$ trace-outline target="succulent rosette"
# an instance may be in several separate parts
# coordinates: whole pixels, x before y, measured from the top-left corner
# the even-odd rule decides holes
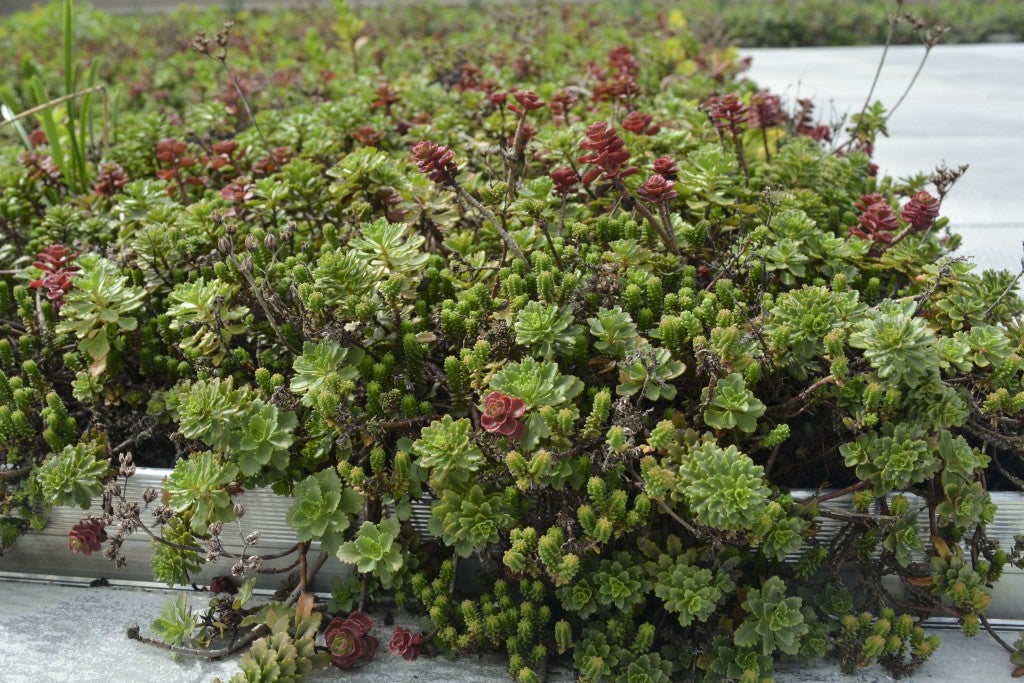
[[[422,633],[413,634],[408,628],[400,627],[395,627],[388,649],[393,655],[400,656],[409,661],[415,660],[419,656],[420,650],[424,642],[424,638]]]
[[[486,431],[493,433],[498,433],[514,439],[520,439],[526,426],[518,420],[523,416],[526,410],[526,403],[521,399],[506,395],[499,391],[493,391],[485,399],[485,409],[480,419],[481,424]]]
[[[76,554],[81,553],[87,555],[100,551],[102,542],[107,541],[107,535],[105,531],[105,525],[101,520],[93,519],[84,519],[74,526],[68,534],[68,547]]]
[[[335,617],[328,625],[325,631],[325,640],[330,653],[332,664],[336,667],[345,670],[351,669],[360,662],[367,661],[373,658],[378,646],[378,638],[368,635],[373,625],[372,618],[366,613],[359,611],[354,611],[347,617]]]

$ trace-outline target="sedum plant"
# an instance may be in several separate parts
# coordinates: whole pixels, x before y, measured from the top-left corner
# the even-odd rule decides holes
[[[999,535],[994,490],[1018,490],[1024,474],[1024,306],[1015,272],[983,271],[953,254],[959,239],[944,212],[962,168],[897,180],[879,175],[870,155],[889,113],[871,103],[844,128],[819,122],[809,101],[792,104],[737,77],[746,64],[735,50],[700,46],[681,14],[608,3],[555,12],[536,6],[425,14],[355,11],[339,0],[328,23],[310,25],[308,13],[244,14],[213,32],[214,14],[178,15],[157,27],[88,12],[75,33],[139,58],[94,63],[97,82],[125,84],[107,138],[92,136],[75,171],[68,170],[58,110],[34,110],[54,73],[75,73],[27,35],[45,33],[45,9],[0,26],[0,37],[22,55],[0,89],[3,105],[26,114],[0,128],[0,550],[16,552],[19,535],[44,525],[49,505],[98,506],[68,533],[68,550],[126,563],[122,545],[134,533],[152,540],[154,578],[188,586],[208,562],[228,561],[205,611],[174,601],[151,629],[172,651],[219,656],[249,647],[236,680],[300,680],[321,664],[349,669],[379,654],[369,611],[391,600],[422,618],[423,634],[397,631],[389,648],[400,656],[502,652],[516,681],[539,681],[558,657],[583,681],[771,680],[776,660],[835,658],[846,671],[877,661],[894,675],[915,671],[937,647],[920,626],[931,615],[950,617],[970,635],[981,631],[1000,575],[1021,563],[1021,543]],[[290,496],[284,521],[295,532],[295,547],[268,553],[247,510],[255,487]],[[291,574],[269,606],[248,606],[252,578]],[[133,499],[135,464],[169,467],[166,483]],[[318,571],[328,563],[344,572],[326,605],[314,605]],[[89,107],[68,99],[63,117],[79,132]]]

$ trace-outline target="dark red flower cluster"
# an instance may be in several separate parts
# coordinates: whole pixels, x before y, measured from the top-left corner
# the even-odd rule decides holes
[[[832,137],[832,130],[830,126],[822,124],[816,124],[813,118],[814,104],[810,99],[803,98],[796,100],[799,108],[793,116],[794,126],[797,133],[811,138],[816,141],[831,141]]]
[[[261,159],[253,164],[252,169],[254,175],[269,175],[277,171],[291,160],[293,151],[286,147],[280,146],[272,149],[270,154],[266,155]]]
[[[436,182],[443,184],[453,183],[458,171],[458,167],[454,160],[454,154],[450,148],[428,141],[424,140],[415,144],[412,149],[412,155],[419,171],[427,175]]]
[[[658,174],[651,175],[638,189],[637,193],[640,198],[651,203],[658,204],[669,202],[676,198],[677,194],[674,188],[674,182]]]
[[[372,659],[378,647],[378,638],[368,635],[373,625],[371,617],[362,611],[354,611],[347,617],[335,617],[328,625],[324,633],[327,646],[334,666],[344,670],[352,669],[358,663]]]
[[[97,194],[107,196],[112,196],[122,188],[129,182],[129,178],[120,165],[115,162],[107,161],[100,164],[93,182],[92,187]]]
[[[195,158],[186,154],[187,146],[185,142],[174,138],[164,138],[157,143],[157,158],[162,163],[170,165],[170,169],[157,169],[156,176],[162,179],[170,179],[174,178],[178,169],[185,169],[194,166],[197,162]]]
[[[213,577],[210,581],[209,587],[210,593],[219,594],[227,594],[234,595],[238,593],[238,588],[232,576],[225,575]]]
[[[391,107],[399,101],[399,97],[389,83],[385,82],[376,88],[375,93],[378,98],[371,103],[371,108],[383,108],[386,112],[390,113]]]
[[[100,520],[92,518],[82,520],[72,528],[68,534],[68,545],[71,551],[77,554],[81,553],[88,555],[100,551],[102,542],[107,541],[107,535],[105,531],[105,524]]]
[[[624,142],[613,127],[601,120],[590,125],[586,131],[587,138],[579,145],[583,149],[588,150],[592,153],[580,156],[577,162],[592,164],[596,167],[585,173],[582,179],[585,184],[589,184],[598,178],[603,176],[610,180],[622,179],[639,171],[636,167],[627,166],[631,155],[625,147]]]
[[[72,252],[63,245],[55,244],[47,247],[43,252],[39,253],[33,265],[44,272],[44,276],[29,283],[30,288],[42,288],[46,290],[46,297],[59,309],[63,304],[63,297],[73,287],[72,278],[81,269],[68,264],[77,256],[77,252]]]
[[[522,436],[525,426],[519,419],[523,416],[526,410],[525,402],[519,398],[508,396],[499,391],[493,391],[485,399],[485,409],[480,419],[481,426],[488,432],[501,434],[515,440]]]
[[[532,91],[526,90],[517,90],[512,94],[518,105],[513,104],[508,106],[510,110],[524,117],[527,112],[539,109],[545,106],[546,102],[540,98],[538,94]]]
[[[639,73],[639,63],[630,49],[625,45],[621,45],[609,51],[608,62],[612,71],[610,76],[603,82],[598,84],[594,89],[594,100],[613,99],[630,99],[640,93],[640,87],[636,80]]]
[[[409,629],[402,627],[395,627],[388,649],[393,655],[400,656],[409,661],[414,660],[418,657],[425,638],[422,633],[412,634]]]
[[[653,118],[651,115],[642,113],[638,111],[632,111],[623,120],[621,126],[626,130],[637,135],[655,135],[660,132],[661,127],[653,123]]]
[[[708,114],[717,129],[729,131],[733,135],[738,135],[742,127],[748,120],[748,109],[734,93],[729,93],[724,95],[708,97],[701,106]]]
[[[45,132],[39,128],[35,128],[29,135],[29,140],[32,147],[34,149],[48,142]]]
[[[677,179],[679,172],[679,168],[671,157],[666,155],[659,158],[654,161],[652,166],[654,173],[662,176],[669,180],[673,180]]]
[[[255,196],[253,184],[243,177],[231,182],[223,188],[220,193],[221,197],[234,205],[225,212],[225,216],[232,217],[242,217],[245,213],[245,204]]]
[[[860,239],[886,243],[891,242],[899,226],[897,219],[891,207],[880,194],[874,193],[867,195],[862,195],[856,206],[862,211],[858,218],[858,225],[848,228],[848,234],[859,237]]]
[[[752,95],[748,115],[748,126],[753,129],[760,129],[773,127],[779,125],[784,119],[779,96],[766,92],[757,92]]]
[[[24,151],[19,156],[19,161],[23,167],[28,171],[28,177],[32,180],[37,180],[42,179],[46,183],[53,185],[57,183],[61,176],[61,171],[50,155],[40,154],[34,151]]]
[[[912,199],[902,208],[901,217],[904,222],[912,226],[915,230],[923,232],[931,228],[938,216],[940,207],[940,200],[926,191],[920,191],[913,195]]]
[[[569,90],[560,90],[553,95],[549,103],[552,114],[553,122],[557,125],[563,126],[569,123],[568,116],[568,112],[579,100],[579,96],[575,91]]]
[[[579,182],[580,178],[576,170],[567,166],[563,166],[557,168],[550,172],[550,176],[554,183],[554,189],[559,195],[563,195],[567,194],[569,190]]]
[[[206,160],[207,165],[212,169],[219,170],[228,166],[236,166],[234,155],[239,148],[238,142],[231,140],[223,140],[212,144],[213,155]],[[244,156],[245,149],[240,152],[239,156]]]
[[[352,134],[353,139],[365,146],[370,147],[377,147],[384,139],[384,132],[378,130],[371,125],[365,125],[356,129]]]

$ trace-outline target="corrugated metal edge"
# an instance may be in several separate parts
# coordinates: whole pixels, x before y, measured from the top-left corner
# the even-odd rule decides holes
[[[119,584],[152,587],[167,587],[153,582],[149,563],[152,553],[150,540],[141,531],[129,537],[122,546],[129,565],[120,569],[97,554],[90,556],[73,556],[67,548],[66,532],[84,516],[101,514],[98,504],[89,510],[54,508],[50,516],[51,523],[45,530],[26,534],[0,560],[0,577],[44,577],[48,580],[88,583],[100,577]],[[291,500],[268,489],[248,490],[237,499],[248,508],[239,533],[233,524],[225,525],[224,540],[229,549],[238,552],[242,535],[259,529],[261,536],[255,554],[270,554],[286,549],[295,543],[295,534],[284,522]],[[996,619],[1009,619],[1011,624],[1024,624],[1024,572],[1009,566],[999,584],[995,585],[989,616]],[[991,494],[999,509],[995,522],[989,526],[989,535],[1007,548],[1012,547],[1015,534],[1024,532],[1024,493],[996,492]],[[127,492],[127,499],[140,503],[143,491],[149,486],[159,489],[170,469],[139,468]],[[330,559],[323,567],[313,588],[328,591],[333,578],[346,576],[352,571],[350,566]],[[428,497],[413,505],[411,523],[419,534],[429,537],[427,526],[430,516],[430,501]],[[193,578],[196,584],[206,584],[213,576],[230,573],[231,561],[223,558],[216,563],[206,565]],[[851,496],[845,496],[822,503],[823,507],[839,511],[852,511]],[[927,513],[922,500],[908,495],[912,506],[919,508],[918,524],[923,533],[928,531]],[[258,587],[272,590],[280,581],[281,575],[262,575]],[[818,518],[824,534],[835,533],[842,523],[826,518]],[[795,499],[809,498],[826,492],[800,489],[791,491]],[[277,566],[288,563],[288,559],[267,564]],[[789,557],[794,560],[801,553],[795,553]]]

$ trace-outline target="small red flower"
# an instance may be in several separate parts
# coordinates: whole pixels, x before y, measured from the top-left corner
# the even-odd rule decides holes
[[[518,105],[509,105],[508,108],[517,114],[523,115],[527,112],[542,108],[547,103],[539,97],[537,93],[527,90],[518,90],[512,94]]]
[[[402,627],[395,627],[392,638],[388,646],[388,650],[395,655],[400,656],[409,661],[415,660],[418,657],[424,638],[422,633],[412,634],[409,629]]]
[[[579,182],[580,178],[578,174],[573,168],[567,166],[563,166],[557,168],[550,172],[550,176],[554,183],[556,192],[561,195],[567,194],[571,188]]]
[[[525,402],[519,398],[508,396],[499,391],[493,391],[485,399],[485,409],[480,419],[481,425],[488,432],[501,434],[513,439],[520,439],[526,426],[518,420],[524,415],[526,409]]]
[[[378,646],[378,638],[369,635],[373,623],[371,617],[362,611],[354,611],[347,617],[335,617],[328,625],[324,634],[333,665],[344,670],[350,669],[360,662],[372,659]]]
[[[913,226],[915,230],[924,232],[931,228],[938,216],[941,201],[926,191],[921,191],[913,195],[908,203],[902,208],[901,217],[904,222]]]
[[[68,535],[68,545],[72,552],[88,555],[101,550],[101,543],[107,540],[104,523],[100,520],[92,518],[82,520],[71,529]]]
[[[640,198],[655,204],[659,204],[672,201],[678,195],[673,188],[674,182],[656,174],[646,180],[638,189],[637,193]]]
[[[412,149],[413,159],[419,171],[427,175],[436,182],[446,184],[454,182],[458,169],[457,165],[454,161],[454,154],[450,148],[425,140],[415,144]]]

